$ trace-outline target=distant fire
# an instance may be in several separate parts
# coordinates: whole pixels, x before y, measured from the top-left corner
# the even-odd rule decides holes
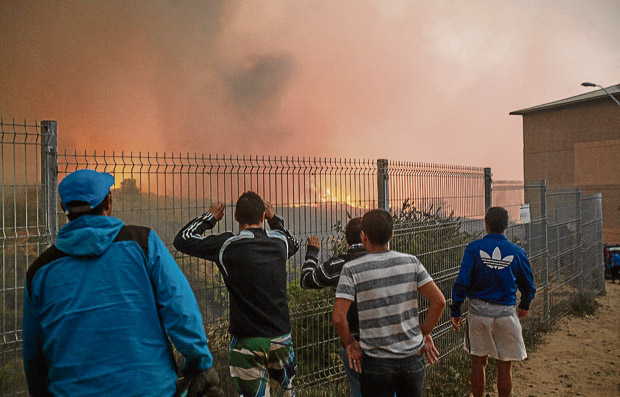
[[[354,194],[343,189],[333,188],[326,188],[322,194],[321,192],[320,199],[321,203],[330,204],[345,204],[352,207],[364,209],[368,209],[369,207],[368,203],[364,200],[358,197]]]
[[[332,194],[332,190],[328,188],[325,191],[321,196],[321,201],[325,203],[329,202],[344,203],[351,205],[352,203],[350,194],[345,194],[341,192],[333,192]]]

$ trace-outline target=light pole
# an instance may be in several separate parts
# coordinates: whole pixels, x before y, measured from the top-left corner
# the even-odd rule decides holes
[[[602,86],[601,85],[590,82],[584,82],[580,84],[585,87],[598,87],[604,91],[614,102],[620,106],[620,101],[619,101],[612,95]]]

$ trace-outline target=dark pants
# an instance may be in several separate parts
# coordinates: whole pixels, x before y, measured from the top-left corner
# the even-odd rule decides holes
[[[415,354],[409,357],[397,359],[379,358],[373,358],[363,353],[362,362],[361,391],[363,397],[393,397],[396,392],[396,397],[421,397],[423,392],[426,369],[423,355],[419,354]]]
[[[612,266],[611,269],[611,274],[612,282],[615,282],[616,279],[619,279],[620,282],[620,266]]]

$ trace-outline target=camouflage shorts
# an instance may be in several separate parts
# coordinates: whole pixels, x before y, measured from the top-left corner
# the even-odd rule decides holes
[[[280,396],[285,397],[292,397],[296,395],[293,383],[297,367],[294,358],[293,346],[290,333],[282,336],[273,338],[259,337],[246,337],[238,338],[233,336],[231,340],[230,355],[230,374],[237,390],[241,396],[246,397]]]

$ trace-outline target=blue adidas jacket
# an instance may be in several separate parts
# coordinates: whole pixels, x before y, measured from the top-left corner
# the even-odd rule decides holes
[[[169,339],[185,357],[184,373],[212,367],[213,359],[208,347],[197,302],[187,280],[159,237],[150,228],[127,226],[114,217],[85,215],[63,226],[58,234],[57,242],[43,253],[28,269],[24,301],[23,326],[23,359],[30,395],[94,396],[173,396],[176,390],[176,370]]]
[[[536,291],[529,261],[524,250],[517,245],[511,242],[502,234],[488,234],[484,238],[471,242],[466,248],[458,275],[452,290],[451,317],[461,317],[461,306],[466,297],[473,298],[496,304],[511,306],[516,304],[516,296],[517,288],[521,293],[521,300],[518,307],[524,310],[528,310]]]

